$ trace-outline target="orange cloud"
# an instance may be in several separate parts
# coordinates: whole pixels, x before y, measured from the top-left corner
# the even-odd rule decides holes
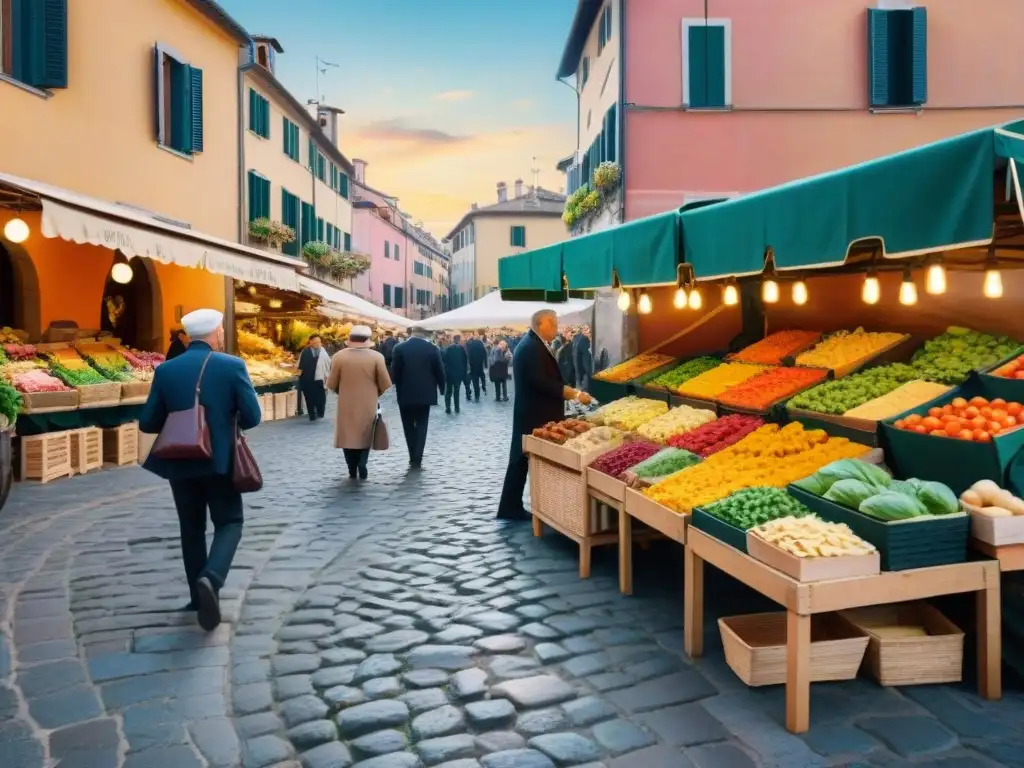
[[[470,99],[475,95],[473,91],[464,89],[462,90],[450,90],[437,93],[433,96],[434,100],[447,102],[464,101]]]

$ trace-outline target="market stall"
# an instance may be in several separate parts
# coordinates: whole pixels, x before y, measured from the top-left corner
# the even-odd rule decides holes
[[[498,328],[525,329],[529,327],[530,319],[534,313],[543,309],[555,310],[561,326],[590,325],[590,315],[594,302],[589,299],[570,299],[563,303],[550,303],[530,301],[509,301],[502,299],[500,292],[495,291],[459,308],[416,322],[418,326],[428,330],[473,330],[481,328]]]
[[[623,234],[605,237],[604,282],[619,287],[622,307],[638,311],[638,355],[594,377],[607,404],[587,420],[605,432],[582,446],[571,425],[550,425],[523,447],[533,456],[551,455],[545,441],[577,453],[578,475],[559,477],[561,488],[594,484],[605,496],[623,498],[618,525],[622,590],[630,592],[633,522],[657,530],[686,548],[685,603],[687,652],[699,656],[703,629],[702,562],[709,562],[783,606],[782,613],[724,618],[719,623],[727,662],[748,685],[787,684],[787,727],[798,733],[809,728],[810,682],[853,678],[860,670],[884,685],[910,685],[961,680],[964,632],[938,611],[931,597],[975,592],[980,693],[993,700],[1001,695],[1000,571],[1021,568],[1024,537],[1024,317],[1013,299],[1024,287],[1024,219],[1018,162],[1024,160],[1024,123],[973,133],[767,191],[675,213],[675,263],[667,244],[643,284],[633,283]],[[584,521],[582,504],[570,515],[538,463],[540,482],[530,481],[535,518],[578,533]],[[530,266],[520,273],[548,286],[557,271],[552,258],[516,257]],[[673,225],[664,217],[637,227],[670,233]],[[563,247],[560,270],[571,284],[568,259]]]

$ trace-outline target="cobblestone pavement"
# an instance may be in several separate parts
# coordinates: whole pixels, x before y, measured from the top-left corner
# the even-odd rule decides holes
[[[395,449],[372,458],[369,482],[349,482],[327,425],[302,420],[266,424],[250,434],[268,489],[248,499],[245,537],[223,597],[229,622],[207,635],[197,629],[192,615],[176,612],[187,598],[178,557],[175,516],[167,487],[140,469],[113,470],[45,485],[20,485],[0,517],[0,764],[6,768],[190,768],[195,767],[364,768],[542,768],[567,765],[651,768],[862,765],[1024,766],[1024,696],[1011,686],[1000,704],[978,700],[973,684],[885,690],[866,680],[814,686],[811,731],[801,738],[785,732],[783,688],[747,689],[723,663],[715,622],[708,618],[708,656],[692,664],[681,652],[681,556],[667,543],[638,555],[635,597],[618,595],[614,551],[597,551],[593,579],[577,579],[575,550],[554,533],[534,540],[527,524],[500,525],[492,519],[507,453],[509,404],[467,404],[458,418],[434,411],[425,470],[410,474],[394,407],[387,410]],[[769,608],[734,582],[711,573],[708,580],[708,610],[721,615]]]

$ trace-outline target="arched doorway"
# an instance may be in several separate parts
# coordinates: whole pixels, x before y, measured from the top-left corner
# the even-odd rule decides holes
[[[0,246],[0,327],[10,327],[20,329],[28,333],[30,338],[37,339],[41,331],[41,317],[39,285],[35,267],[25,249],[20,245],[1,241]]]
[[[101,317],[100,330],[109,332],[128,346],[146,350],[159,349],[163,346],[161,323],[162,311],[158,281],[152,263],[145,259],[133,258],[128,263],[132,270],[131,279],[126,283],[119,283],[108,273],[101,300]],[[119,253],[111,264],[124,263],[124,259]]]

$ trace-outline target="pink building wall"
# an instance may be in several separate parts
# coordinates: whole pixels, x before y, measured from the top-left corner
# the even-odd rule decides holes
[[[407,245],[405,235],[367,209],[355,208],[353,212],[353,247],[358,251],[370,254],[371,260],[368,282],[368,298],[375,303],[384,305],[383,285],[404,287],[407,291],[406,265]],[[397,242],[400,249],[400,257],[398,261],[384,256],[385,241],[389,244],[389,251],[393,257],[394,246]],[[395,310],[399,314],[405,314],[405,306],[400,310]],[[392,288],[392,303],[394,294]]]
[[[626,3],[625,38],[626,62],[623,101],[635,105],[625,110],[626,219],[634,219],[680,206],[689,195],[748,191],[855,163],[981,127],[1024,117],[1024,74],[1015,45],[1008,45],[999,30],[1024,29],[1024,3],[1019,0],[918,0],[913,4],[928,8],[928,100],[922,112],[869,112],[866,8],[874,3],[867,0],[770,0],[707,0],[707,16],[731,20],[732,110],[720,111],[686,111],[682,106],[682,19],[705,16],[705,0],[645,0]]]

